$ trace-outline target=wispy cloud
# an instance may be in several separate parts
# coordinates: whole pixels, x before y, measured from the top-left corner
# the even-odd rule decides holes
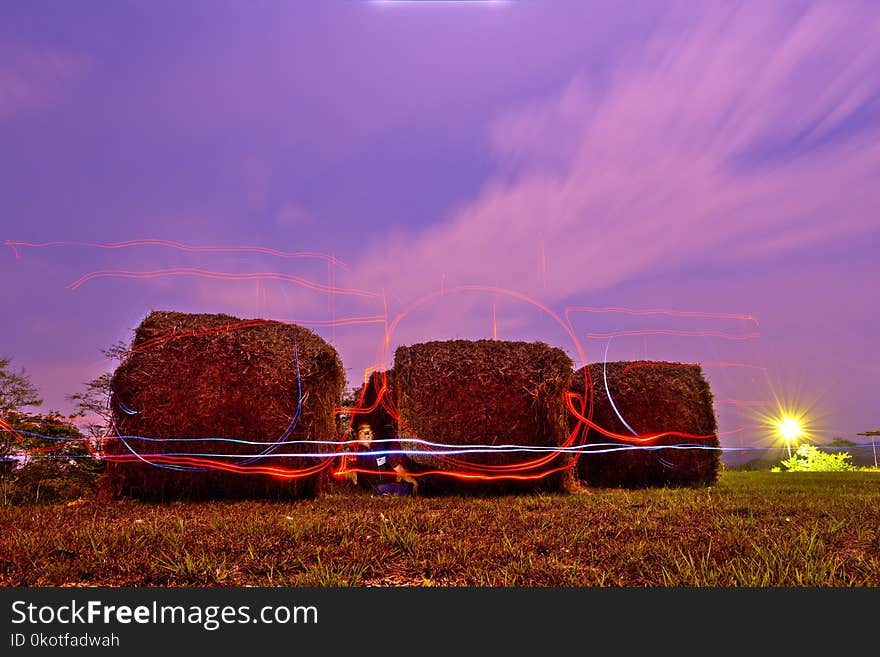
[[[631,52],[601,79],[583,74],[553,97],[499,117],[490,130],[490,144],[499,159],[499,173],[467,207],[422,232],[388,237],[355,266],[356,278],[368,287],[388,289],[406,299],[437,288],[440,281],[500,285],[553,300],[602,289],[643,274],[710,262],[737,262],[856,234],[878,226],[880,155],[880,40],[880,14],[870,5],[827,3],[804,8],[775,4],[740,11],[716,6],[695,13],[691,4],[669,13],[648,42]]]
[[[63,87],[82,72],[84,68],[84,60],[80,57],[55,49],[41,48],[19,44],[0,44],[0,120],[52,104],[60,97]]]

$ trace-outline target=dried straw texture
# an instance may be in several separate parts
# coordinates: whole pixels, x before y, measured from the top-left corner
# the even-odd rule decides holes
[[[699,365],[664,362],[642,361],[598,363],[589,366],[593,395],[592,422],[612,433],[634,437],[615,412],[611,402],[630,428],[642,436],[666,432],[676,432],[709,438],[691,438],[673,435],[662,437],[650,443],[651,449],[631,449],[633,442],[611,438],[594,429],[588,429],[585,442],[593,448],[581,456],[578,463],[578,474],[582,482],[590,486],[611,487],[631,487],[704,485],[716,482],[720,472],[720,450],[706,448],[719,447],[711,389]],[[571,390],[582,394],[585,388],[585,368],[574,373]],[[686,448],[652,448],[676,444]],[[601,452],[609,447],[620,451]],[[570,418],[573,427],[576,420]]]
[[[136,330],[130,353],[117,369],[112,380],[114,393],[113,414],[119,432],[124,436],[168,439],[217,437],[267,443],[256,445],[211,440],[156,442],[127,438],[128,444],[139,454],[164,453],[241,454],[233,458],[215,458],[214,462],[255,468],[312,469],[328,462],[325,458],[283,456],[287,454],[328,452],[333,447],[315,444],[283,445],[270,449],[268,457],[253,459],[292,428],[285,440],[337,440],[335,409],[340,404],[345,375],[336,350],[317,335],[302,327],[263,320],[243,321],[229,315],[152,312]],[[319,493],[326,480],[328,467],[306,477],[284,478],[266,474],[242,474],[210,469],[194,472],[159,467],[141,462],[110,462],[102,488],[107,496],[158,499],[181,497],[294,497]],[[112,442],[109,453],[129,454],[129,450],[119,441]],[[121,405],[138,412],[129,415]]]
[[[564,443],[569,434],[563,397],[571,378],[571,360],[562,350],[540,343],[485,340],[474,341],[454,340],[403,346],[396,350],[394,364],[394,398],[400,421],[400,438],[415,437],[437,443],[467,447],[514,445],[555,447]],[[411,456],[423,471],[440,470],[446,472],[513,475],[532,479],[480,480],[457,479],[443,475],[426,478],[425,490],[466,489],[476,491],[501,492],[541,489],[566,489],[574,480],[569,468],[548,476],[541,476],[571,463],[571,458],[560,456],[548,457],[547,453],[496,452],[489,454],[471,454],[451,456]],[[543,459],[541,466],[517,469],[521,465],[534,462]]]

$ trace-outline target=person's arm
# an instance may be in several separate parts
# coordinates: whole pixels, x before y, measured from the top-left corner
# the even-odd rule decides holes
[[[343,457],[343,474],[345,479],[356,485],[357,483],[357,471],[347,469],[352,465],[352,462],[356,463],[356,459],[351,454],[346,452]]]
[[[402,464],[399,463],[394,466],[394,471],[398,474],[397,479],[399,481],[404,481],[412,484],[413,488],[413,495],[417,494],[418,490],[418,483],[415,477],[410,475]]]
[[[418,482],[406,468],[406,464],[410,461],[402,454],[393,453],[390,457],[392,468],[397,475],[396,479],[398,482],[403,481],[410,483],[413,487],[413,495],[417,494],[418,490]],[[401,442],[395,441],[388,444],[388,448],[395,451],[402,450]]]

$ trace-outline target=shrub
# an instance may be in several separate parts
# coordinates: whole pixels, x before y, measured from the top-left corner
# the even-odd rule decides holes
[[[93,460],[86,444],[87,440],[72,423],[55,412],[46,415],[26,414],[7,415],[10,428],[18,431],[18,439],[8,439],[6,459],[0,472],[0,505],[49,503],[91,496],[96,489],[98,478],[103,469],[103,463]]]
[[[851,462],[852,457],[847,451],[836,454],[824,452],[811,445],[800,445],[795,455],[782,461],[781,466],[788,472],[817,472],[840,471],[852,471],[857,469]],[[776,467],[772,471],[781,472],[782,468]]]

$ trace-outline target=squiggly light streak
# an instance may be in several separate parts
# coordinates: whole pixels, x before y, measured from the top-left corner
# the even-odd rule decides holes
[[[301,277],[277,272],[250,272],[240,273],[206,270],[195,268],[169,268],[164,269],[145,271],[115,270],[97,270],[86,274],[66,286],[70,290],[76,290],[88,281],[100,278],[112,278],[149,279],[173,276],[192,276],[210,279],[223,280],[279,280],[296,284],[308,289],[324,293],[328,293],[369,298],[374,298],[379,296],[372,292],[350,288],[331,287],[327,285],[311,281]]]
[[[628,309],[616,307],[605,307],[571,306],[564,311],[566,319],[571,312],[616,313],[639,316],[644,315],[664,315],[676,317],[693,317],[711,319],[728,319],[753,322],[757,327],[758,321],[754,316],[743,314],[717,313],[697,311],[679,311],[667,309]]]
[[[669,436],[678,436],[684,438],[696,440],[708,440],[723,434],[721,433],[716,434],[698,435],[679,432],[664,432],[653,434],[630,436],[619,434],[606,430],[585,417],[576,409],[572,400],[581,396],[576,393],[568,391],[565,395],[565,402],[568,409],[573,415],[590,428],[595,430],[602,434],[615,439],[626,442],[647,444],[655,441],[662,437]],[[743,429],[739,429],[727,432],[722,432],[725,434],[735,433]]]
[[[623,371],[625,373],[630,370],[642,367],[677,367],[682,365],[689,366],[696,366],[707,367],[711,366],[726,367],[734,367],[754,369],[766,371],[766,367],[748,363],[726,362],[713,362],[709,361],[677,363],[648,361],[639,361],[626,366]]]
[[[592,339],[601,339],[605,340],[617,337],[652,335],[663,335],[687,337],[715,337],[724,339],[739,340],[745,340],[756,339],[760,337],[760,333],[744,333],[738,334],[713,331],[693,331],[652,329],[650,330],[632,330],[607,333],[587,333],[586,337]]]
[[[610,338],[606,344],[603,363],[603,381],[606,394],[613,411],[621,422],[632,434],[637,436],[638,434],[624,419],[616,407],[609,389],[607,375],[608,350],[610,346],[611,341]]]
[[[187,252],[233,252],[256,253],[273,256],[285,259],[298,259],[303,258],[324,260],[347,271],[348,266],[342,261],[332,255],[315,252],[287,252],[265,247],[245,246],[236,245],[230,246],[215,245],[205,246],[196,246],[165,240],[151,239],[134,240],[112,243],[101,243],[77,241],[55,241],[36,243],[12,240],[5,240],[4,244],[11,247],[19,258],[17,247],[26,247],[37,248],[61,246],[88,247],[113,250],[143,246],[159,246]]]

